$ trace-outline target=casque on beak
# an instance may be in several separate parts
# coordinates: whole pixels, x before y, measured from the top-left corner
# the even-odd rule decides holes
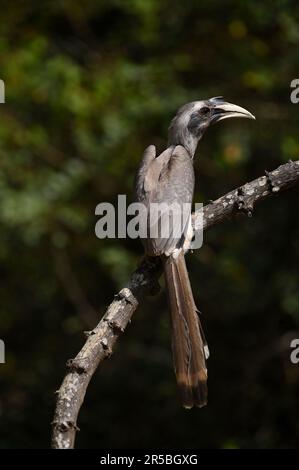
[[[255,119],[255,116],[247,110],[237,105],[230,103],[222,101],[218,98],[210,100],[213,105],[211,119],[212,123],[215,123],[225,119],[234,117],[243,118]]]

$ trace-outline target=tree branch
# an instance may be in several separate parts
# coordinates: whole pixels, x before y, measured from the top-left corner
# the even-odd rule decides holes
[[[203,208],[203,229],[206,230],[232,216],[239,212],[243,212],[251,218],[255,204],[273,195],[278,194],[299,184],[299,161],[290,161],[271,172],[265,171],[265,176],[262,176],[230,192],[209,204]],[[193,219],[194,227],[197,231],[200,227],[200,220],[195,213]]]
[[[130,281],[117,295],[98,324],[92,331],[86,332],[87,339],[83,347],[76,357],[67,362],[67,373],[57,394],[57,401],[53,424],[52,448],[73,448],[77,429],[77,419],[89,382],[100,363],[106,358],[110,357],[115,343],[130,321],[133,313],[146,295],[157,292],[159,288],[158,280],[162,272],[160,259],[145,259],[131,277]],[[299,161],[290,161],[271,172],[265,172],[265,175],[232,191],[207,205],[203,209],[203,220],[198,213],[193,214],[193,225],[196,230],[202,228],[206,230],[215,225],[222,222],[227,218],[241,212],[251,216],[256,203],[270,196],[299,185]]]

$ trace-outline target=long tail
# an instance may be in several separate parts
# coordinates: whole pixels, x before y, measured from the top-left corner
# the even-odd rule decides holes
[[[186,408],[191,408],[195,406],[201,407],[207,404],[207,373],[206,360],[208,357],[208,348],[207,346],[194,300],[187,270],[183,253],[180,253],[176,258],[172,256],[167,257],[164,261],[164,270],[170,305],[172,329],[172,345],[174,366],[182,404]]]

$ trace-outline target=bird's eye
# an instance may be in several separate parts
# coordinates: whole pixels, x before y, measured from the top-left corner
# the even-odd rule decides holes
[[[199,115],[206,116],[208,113],[209,115],[210,110],[209,107],[202,107],[199,112],[201,114]]]

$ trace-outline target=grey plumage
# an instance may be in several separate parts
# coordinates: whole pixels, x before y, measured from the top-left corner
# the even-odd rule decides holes
[[[177,257],[170,256],[163,259],[164,263],[164,270],[169,299],[172,329],[172,349],[174,366],[181,402],[185,408],[192,408],[194,405],[200,407],[204,406],[207,402],[207,369],[206,362],[208,349],[194,300],[183,253],[181,251]]]
[[[191,206],[194,188],[194,171],[191,159],[184,147],[180,146],[173,146],[169,147],[161,154],[155,158],[155,146],[150,146],[145,151],[143,159],[137,174],[136,185],[136,196],[138,201],[144,203],[148,209],[148,217],[147,222],[149,230],[154,230],[153,223],[150,223],[150,204],[155,203],[157,204],[166,203],[168,207],[172,204],[176,203],[180,206],[185,203]],[[145,246],[146,253],[151,256],[159,256],[163,254],[169,254],[181,247],[184,240],[183,233],[178,237],[174,237],[170,236],[166,238],[147,238],[142,240]],[[157,222],[163,227],[168,221],[171,228],[172,219],[170,211],[166,209]],[[173,231],[174,233],[176,228],[174,225]],[[187,220],[186,225],[190,222]]]
[[[172,343],[174,366],[183,407],[190,408],[195,405],[200,407],[205,405],[207,401],[207,346],[194,300],[183,253],[183,243],[191,228],[190,220],[194,186],[193,158],[199,141],[208,127],[212,124],[228,117],[243,117],[254,118],[252,114],[243,108],[226,102],[220,96],[208,100],[191,102],[181,107],[170,124],[168,146],[166,150],[156,157],[156,148],[152,145],[145,150],[136,178],[135,188],[137,201],[141,202],[147,207],[147,217],[143,222],[148,230],[147,236],[142,240],[146,254],[150,256],[160,256],[163,262],[171,314],[172,332]],[[178,231],[178,223],[168,208],[173,202],[182,208],[184,204],[189,205],[189,211]],[[165,203],[165,207],[154,221],[150,216],[154,205]],[[167,236],[163,236],[163,232],[156,231],[156,235],[152,236],[152,229],[165,228],[170,225],[171,229]]]

